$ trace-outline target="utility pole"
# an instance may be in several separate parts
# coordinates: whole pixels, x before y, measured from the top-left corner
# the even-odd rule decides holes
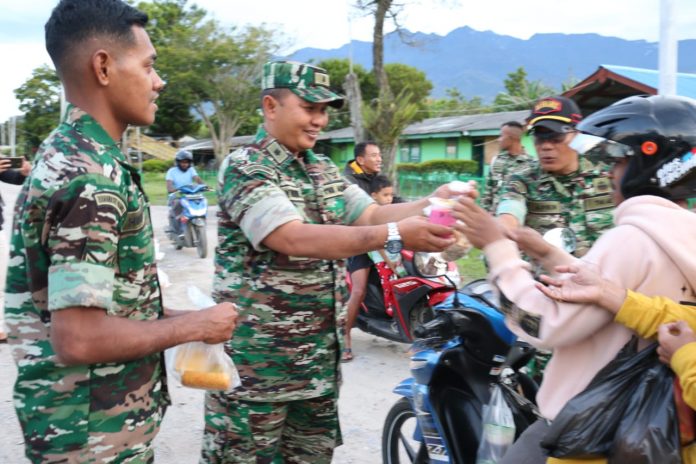
[[[358,77],[354,72],[353,68],[352,37],[351,20],[349,15],[348,19],[349,27],[349,72],[346,76],[343,84],[350,114],[351,125],[353,129],[354,141],[355,145],[366,140],[365,132],[362,115],[362,96]]]
[[[677,94],[677,79],[678,43],[675,32],[674,11],[674,0],[660,0],[660,29],[659,52],[659,79],[658,94],[669,96],[673,96]]]

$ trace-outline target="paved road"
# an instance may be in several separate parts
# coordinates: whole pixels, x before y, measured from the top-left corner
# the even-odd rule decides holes
[[[408,346],[383,340],[356,330],[353,339],[355,360],[342,365],[344,377],[339,406],[344,444],[336,450],[333,464],[380,464],[381,427],[388,410],[398,397],[390,391],[399,381],[408,376]],[[203,427],[202,409],[203,395],[201,391],[182,387],[172,380],[170,384],[173,402],[164,419],[161,431],[155,442],[156,462],[167,464],[197,464]],[[210,256],[204,260],[198,258],[194,249],[174,250],[164,236],[166,222],[166,207],[155,206],[152,211],[155,234],[165,255],[159,267],[166,272],[173,284],[163,291],[165,305],[181,309],[189,307],[185,293],[187,285],[193,284],[205,291],[210,291],[213,266],[212,257],[216,240],[215,217],[211,215],[208,230]],[[23,441],[12,405],[11,392],[16,375],[16,370],[7,345],[0,345],[0,427],[0,464],[23,464],[27,462],[23,457]],[[13,203],[17,188],[2,183],[2,194],[7,203]]]

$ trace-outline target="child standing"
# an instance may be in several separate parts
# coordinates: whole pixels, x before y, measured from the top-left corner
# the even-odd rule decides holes
[[[347,303],[347,315],[345,329],[345,348],[341,358],[344,363],[353,360],[351,337],[351,331],[355,324],[361,306],[364,300],[368,282],[367,276],[362,279],[353,279],[350,297]],[[376,266],[381,280],[396,275],[401,275],[405,272],[401,263],[401,254],[396,254],[392,255],[383,250],[376,250],[368,253],[369,257]],[[377,175],[371,180],[369,193],[376,203],[380,205],[392,204],[394,197],[394,190],[393,185],[387,177],[382,175]]]

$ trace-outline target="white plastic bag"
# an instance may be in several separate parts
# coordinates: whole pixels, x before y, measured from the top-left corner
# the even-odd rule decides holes
[[[166,351],[165,357],[168,371],[184,386],[200,389],[230,391],[241,385],[239,374],[232,360],[224,351],[224,344],[207,344],[203,342],[189,342],[174,347]],[[186,293],[196,309],[201,310],[215,305],[215,301],[196,287],[189,286]]]
[[[481,441],[478,450],[476,464],[495,464],[504,456],[507,450],[514,441],[516,431],[513,418],[512,411],[505,400],[500,386],[493,383],[489,404],[484,406],[483,417],[483,431]]]

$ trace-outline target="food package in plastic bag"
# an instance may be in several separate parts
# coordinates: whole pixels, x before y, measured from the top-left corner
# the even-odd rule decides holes
[[[240,377],[232,359],[225,353],[224,344],[209,344],[202,342],[188,342],[174,347],[166,351],[167,370],[186,387],[210,390],[230,391],[241,385]],[[195,287],[191,286],[187,288],[189,298],[198,310],[204,309],[215,305],[215,301]]]
[[[549,455],[556,458],[587,459],[608,456],[608,463],[655,464],[676,464],[681,462],[678,423],[672,389],[673,376],[669,368],[661,364],[656,353],[657,343],[638,352],[637,339],[634,337],[595,377],[586,388],[567,403],[555,418],[541,443]]]
[[[515,437],[515,425],[512,411],[506,401],[499,385],[495,384],[492,387],[491,397],[488,404],[484,406],[483,417],[483,428],[481,440],[477,453],[476,464],[495,464],[503,457],[513,442]]]

